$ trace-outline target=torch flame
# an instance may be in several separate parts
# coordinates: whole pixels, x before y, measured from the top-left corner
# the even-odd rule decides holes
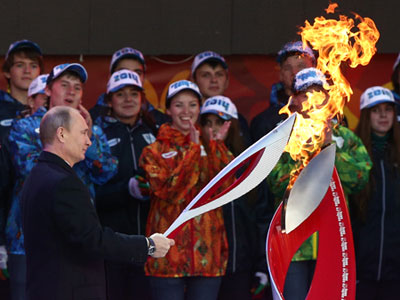
[[[302,112],[306,112],[307,118],[303,117],[304,113],[299,115],[294,126],[293,132],[285,151],[289,152],[293,159],[302,162],[301,169],[293,171],[298,173],[304,168],[314,155],[318,154],[324,142],[331,118],[343,116],[344,103],[349,100],[353,92],[349,83],[341,72],[341,63],[347,61],[350,67],[355,68],[360,64],[366,66],[376,52],[375,45],[379,38],[379,33],[373,20],[369,18],[363,18],[358,15],[354,16],[359,22],[357,26],[358,31],[353,32],[355,21],[340,14],[339,20],[331,19],[326,19],[322,16],[315,18],[313,26],[306,20],[300,32],[304,46],[308,44],[318,53],[317,68],[323,72],[330,84],[324,87],[328,94],[328,98],[323,92],[307,93],[307,101],[303,102]],[[281,109],[280,113],[292,114],[288,107],[291,101]],[[333,12],[338,5],[334,2],[325,10],[329,13]],[[290,185],[294,183],[293,173]]]
[[[334,13],[335,9],[339,6],[338,5],[337,3],[332,3],[328,6],[327,10],[326,8],[325,10],[327,14],[330,13]]]

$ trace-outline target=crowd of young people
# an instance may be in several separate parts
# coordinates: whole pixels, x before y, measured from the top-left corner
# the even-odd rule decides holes
[[[42,149],[39,133],[40,123],[47,110],[57,106],[68,106],[77,110],[87,123],[91,144],[84,159],[73,168],[89,190],[101,224],[119,233],[149,236],[156,232],[164,232],[197,193],[225,166],[251,144],[275,128],[286,116],[278,113],[280,109],[289,102],[291,109],[299,112],[303,101],[307,101],[306,93],[324,90],[325,77],[315,69],[316,59],[314,52],[299,41],[286,43],[277,55],[280,81],[272,86],[268,108],[249,122],[237,109],[233,100],[224,95],[229,86],[229,68],[224,56],[212,51],[201,52],[194,57],[190,78],[170,83],[166,97],[166,112],[157,111],[147,100],[143,84],[147,70],[145,58],[139,50],[128,47],[117,50],[111,58],[109,80],[95,106],[88,110],[82,102],[83,87],[88,77],[85,67],[77,63],[67,63],[54,66],[49,74],[43,74],[43,52],[35,42],[22,40],[12,43],[5,57],[3,72],[8,84],[8,91],[0,91],[0,269],[7,273],[11,299],[25,299],[26,281],[26,263],[20,199],[24,182],[37,161]],[[268,272],[265,260],[265,239],[270,219],[288,183],[288,174],[296,163],[285,154],[265,182],[255,190],[235,201],[190,220],[182,227],[166,257],[157,259],[149,257],[144,266],[105,260],[107,299],[269,299],[269,293],[264,288]],[[400,280],[400,260],[396,254],[400,247],[400,192],[398,187],[400,155],[400,135],[397,120],[400,55],[393,67],[393,91],[378,86],[367,89],[360,99],[361,117],[355,133],[335,120],[330,121],[326,143],[337,143],[336,164],[347,198],[353,223],[357,263],[357,299],[395,299],[396,287]],[[317,239],[309,238],[294,256],[285,285],[285,299],[305,299],[315,267]],[[226,184],[232,183],[241,173],[240,169]]]

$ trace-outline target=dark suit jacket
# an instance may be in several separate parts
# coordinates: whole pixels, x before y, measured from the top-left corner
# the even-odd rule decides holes
[[[140,264],[144,264],[147,258],[147,243],[144,236],[131,236],[113,232],[111,229],[101,227],[88,190],[69,165],[57,155],[43,151],[36,166],[32,170],[24,185],[21,198],[23,227],[25,236],[25,244],[27,263],[27,300],[66,299],[106,299],[104,264],[104,259]]]

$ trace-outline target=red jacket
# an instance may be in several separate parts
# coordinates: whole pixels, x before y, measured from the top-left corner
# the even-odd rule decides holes
[[[144,148],[140,160],[140,166],[145,170],[147,178],[150,184],[151,194],[151,206],[146,229],[147,235],[157,232],[164,232],[190,202],[209,181],[228,163],[233,159],[233,155],[228,151],[223,142],[217,141],[211,141],[207,154],[202,145],[191,142],[189,135],[185,136],[179,131],[173,128],[168,124],[163,124],[160,129],[156,142]],[[168,277],[199,276],[222,276],[225,272],[228,256],[228,246],[222,213],[222,209],[218,208],[197,217],[187,222],[175,237],[176,245],[172,247],[166,257],[161,259],[149,258],[146,264],[146,274],[151,276]]]

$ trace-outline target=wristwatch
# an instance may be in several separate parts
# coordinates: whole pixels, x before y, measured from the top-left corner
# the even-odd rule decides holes
[[[155,244],[152,238],[150,237],[146,238],[148,239],[148,255],[151,256],[153,255],[156,249]]]

